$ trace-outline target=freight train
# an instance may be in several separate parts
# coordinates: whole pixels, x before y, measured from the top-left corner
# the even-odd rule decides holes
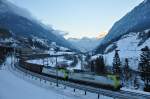
[[[58,78],[62,80],[65,80],[76,83],[90,86],[98,88],[102,88],[112,90],[116,90],[114,91],[120,90],[121,86],[119,76],[115,75],[97,75],[90,73],[84,72],[70,71],[63,68],[57,68],[49,67],[45,67],[41,65],[37,65],[30,63],[28,63],[24,62],[19,65],[22,66],[24,68],[33,72],[35,72],[39,74],[55,78]]]

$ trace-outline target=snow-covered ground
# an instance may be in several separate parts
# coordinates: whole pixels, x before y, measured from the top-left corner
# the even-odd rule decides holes
[[[55,58],[51,57],[49,58],[41,59],[27,60],[28,63],[39,64],[39,65],[43,65],[43,62],[45,66],[46,65],[48,64],[48,66],[55,67],[56,65],[56,58],[54,57]],[[58,57],[57,60],[58,65],[59,63],[63,63],[68,64],[69,67],[66,69],[70,70],[77,69],[81,69],[81,61],[78,57],[78,61],[76,65],[72,67],[73,66],[69,66],[74,62],[71,60],[67,60],[63,57]]]
[[[35,59],[33,60],[27,60],[28,63],[39,64],[39,65],[43,65],[43,59]],[[48,66],[55,67],[56,65],[56,58],[48,58],[48,64]],[[68,60],[63,59],[65,58],[58,58],[57,62],[59,63],[63,63],[64,62],[68,64],[68,65],[72,63],[74,61]],[[78,62],[75,67],[68,67],[69,70],[77,69],[81,69],[81,62],[78,58]],[[45,61],[44,64],[47,64],[47,62]],[[45,60],[46,60],[47,60],[46,58]]]
[[[12,59],[8,58],[6,64],[4,68],[4,65],[1,71],[0,69],[0,99],[97,99],[97,94],[91,93],[87,93],[87,95],[84,95],[84,91],[78,90],[75,91],[77,92],[73,92],[73,89],[67,87],[65,90],[63,85],[59,85],[57,88],[53,82],[51,86],[50,83],[51,82],[46,82],[46,83],[43,81],[40,82],[40,80],[32,77],[28,75],[28,76],[21,72],[15,69],[10,68],[11,60]],[[100,96],[100,99],[111,99],[111,98],[104,96]]]
[[[66,55],[64,54],[70,55],[74,55],[76,53],[74,52],[68,52],[64,50],[66,49],[59,49],[62,50],[57,52],[52,48],[49,50],[44,52],[47,54],[54,55]]]
[[[137,93],[141,94],[150,95],[150,93],[148,92],[146,92],[138,90],[131,89],[125,88],[121,88],[121,90],[131,92]]]
[[[71,70],[77,69],[81,70],[81,62],[78,58],[78,62],[75,67],[69,67],[66,69]]]
[[[28,63],[31,63],[36,64],[43,65],[44,62],[44,65],[48,64],[48,66],[55,67],[56,65],[56,58],[54,57],[55,58],[52,57],[50,58],[41,59],[27,60]],[[58,57],[57,59],[57,63],[66,62],[64,63],[70,64],[73,62],[70,60],[65,60],[64,57]]]

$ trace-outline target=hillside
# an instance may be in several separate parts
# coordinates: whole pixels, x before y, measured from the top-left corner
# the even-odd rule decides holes
[[[138,68],[139,58],[140,60],[141,49],[145,47],[145,46],[149,46],[150,48],[150,29],[148,30],[146,30],[142,32],[132,32],[123,36],[122,38],[121,36],[121,39],[117,41],[110,45],[106,48],[104,56],[106,60],[106,64],[109,66],[112,66],[113,59],[115,52],[116,49],[119,50],[119,54],[123,65],[125,61],[125,58],[128,58],[129,60],[129,65],[132,69],[136,69]]]
[[[32,17],[32,15],[27,11],[26,10],[16,6],[15,5],[11,3],[6,0],[0,0],[0,28],[3,28],[8,30],[12,32],[12,37],[16,39],[29,38],[38,37],[36,38],[47,40],[48,43],[55,42],[56,42],[57,45],[63,46],[71,49],[75,49],[69,42],[65,40],[62,36],[58,35],[59,33],[60,32],[53,29],[50,27],[48,28],[43,24],[39,21],[35,19],[37,18]]]
[[[145,30],[150,28],[150,0],[146,0],[143,2],[132,10],[132,11],[128,13],[122,18],[114,24],[112,28],[111,28],[109,32],[106,36],[101,42],[101,43],[97,49],[97,51],[95,52],[102,53],[103,53],[107,47],[108,46],[114,42],[119,41],[122,36],[131,32],[137,32],[135,33],[141,32]]]

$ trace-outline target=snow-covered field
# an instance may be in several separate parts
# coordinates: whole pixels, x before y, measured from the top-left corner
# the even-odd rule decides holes
[[[97,94],[91,93],[87,93],[87,95],[84,95],[84,91],[78,90],[77,89],[74,93],[72,88],[67,88],[65,90],[63,85],[59,85],[57,88],[53,82],[51,86],[50,83],[51,82],[47,82],[41,81],[37,78],[32,78],[32,77],[28,75],[28,76],[21,72],[15,69],[10,68],[10,57],[9,59],[8,57],[5,68],[3,65],[2,70],[0,70],[0,99],[97,99]],[[104,96],[100,96],[100,99],[111,99],[111,98]]]
[[[39,59],[29,60],[26,61],[29,63],[37,64],[41,65],[45,64],[44,65],[48,64],[48,66],[55,67],[56,65],[56,58],[54,57],[55,58],[50,57],[52,58]],[[70,60],[65,60],[64,57],[60,57],[58,58],[57,59],[57,63],[66,62],[64,63],[70,64],[73,62]]]
[[[45,60],[41,59],[27,60],[28,63],[39,64],[39,65],[43,65],[43,62],[45,66],[46,65],[48,64],[48,66],[55,67],[56,65],[56,58],[54,57],[55,58],[50,57],[52,58],[47,58],[43,59]],[[69,65],[69,66],[67,69],[71,70],[76,69],[81,69],[81,61],[82,60],[78,59],[78,64],[77,62],[76,66],[72,67],[70,65],[73,61],[71,60],[67,60],[63,58],[65,57],[58,57],[57,60],[58,65],[60,63],[65,63]]]

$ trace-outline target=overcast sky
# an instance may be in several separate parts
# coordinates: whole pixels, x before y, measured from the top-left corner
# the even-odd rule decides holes
[[[69,34],[67,37],[79,38],[84,37],[97,37],[100,33],[104,33],[109,31],[113,24],[128,12],[144,0],[8,0],[19,6],[25,8],[31,12],[33,16],[40,20],[44,23],[52,26],[53,28],[68,32]]]

